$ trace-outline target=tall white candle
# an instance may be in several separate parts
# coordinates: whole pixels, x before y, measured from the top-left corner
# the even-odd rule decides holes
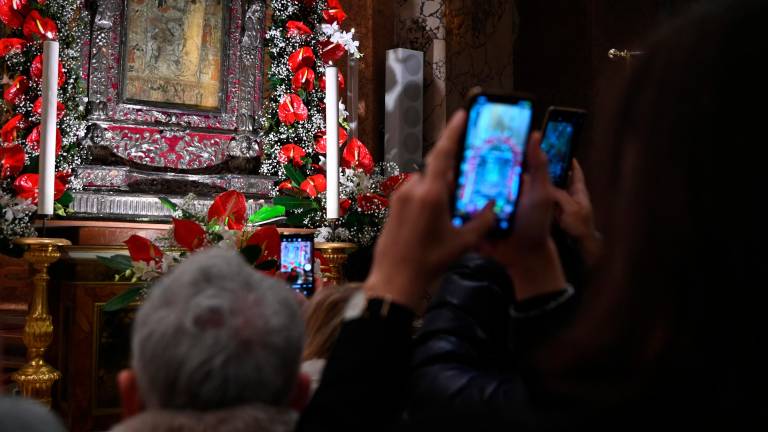
[[[59,55],[59,43],[55,41],[45,41],[43,45],[42,103],[41,124],[41,136],[39,166],[38,215],[53,215],[54,203],[54,192],[56,145],[57,92]]]
[[[326,85],[326,150],[327,204],[327,219],[337,219],[339,216],[339,152],[338,139],[339,117],[338,105],[339,99],[338,76],[338,68],[333,66],[328,66],[325,71]]]

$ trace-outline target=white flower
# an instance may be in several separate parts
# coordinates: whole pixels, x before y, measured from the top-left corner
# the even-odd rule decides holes
[[[344,104],[340,99],[339,102],[339,117],[340,121],[345,119],[348,117],[349,113],[348,113]]]
[[[315,240],[321,242],[327,242],[331,240],[332,236],[332,230],[328,227],[320,227],[316,232],[315,236]]]
[[[321,30],[323,34],[329,38],[331,38],[340,31],[340,28],[337,22],[335,22],[331,24],[322,24],[321,26]]]
[[[11,208],[6,208],[5,211],[5,220],[9,222],[14,219],[14,214]]]
[[[336,240],[342,241],[346,241],[350,239],[350,234],[348,230],[344,228],[340,228],[336,229],[335,234]]]

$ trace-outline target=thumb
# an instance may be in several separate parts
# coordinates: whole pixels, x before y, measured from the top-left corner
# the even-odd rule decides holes
[[[484,209],[469,221],[465,226],[460,229],[462,243],[464,248],[471,248],[481,241],[486,235],[496,224],[496,215],[493,208],[495,203],[491,201],[486,205]]]

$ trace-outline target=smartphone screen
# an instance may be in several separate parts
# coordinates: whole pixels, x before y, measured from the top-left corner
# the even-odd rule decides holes
[[[530,131],[533,111],[533,102],[529,99],[517,97],[495,96],[480,94],[472,99],[468,114],[468,121],[458,171],[453,222],[454,226],[461,226],[482,210],[488,202],[494,201],[494,210],[497,216],[497,230],[504,231],[510,230],[520,191],[520,184],[525,156],[525,149]]]
[[[302,234],[283,234],[281,237],[281,255],[280,272],[286,274],[286,280],[290,283],[292,287],[308,297],[314,293],[314,237],[310,234],[306,235]]]
[[[547,111],[541,147],[548,157],[549,163],[549,171],[552,182],[556,187],[563,188],[567,186],[573,153],[576,143],[580,136],[586,112],[582,110],[552,107]]]

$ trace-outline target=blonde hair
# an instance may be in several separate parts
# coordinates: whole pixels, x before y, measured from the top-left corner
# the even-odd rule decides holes
[[[325,359],[330,353],[343,322],[343,312],[349,299],[362,287],[362,283],[351,283],[336,287],[328,287],[317,293],[310,299],[305,324],[305,343],[303,355],[303,361],[314,359]]]

